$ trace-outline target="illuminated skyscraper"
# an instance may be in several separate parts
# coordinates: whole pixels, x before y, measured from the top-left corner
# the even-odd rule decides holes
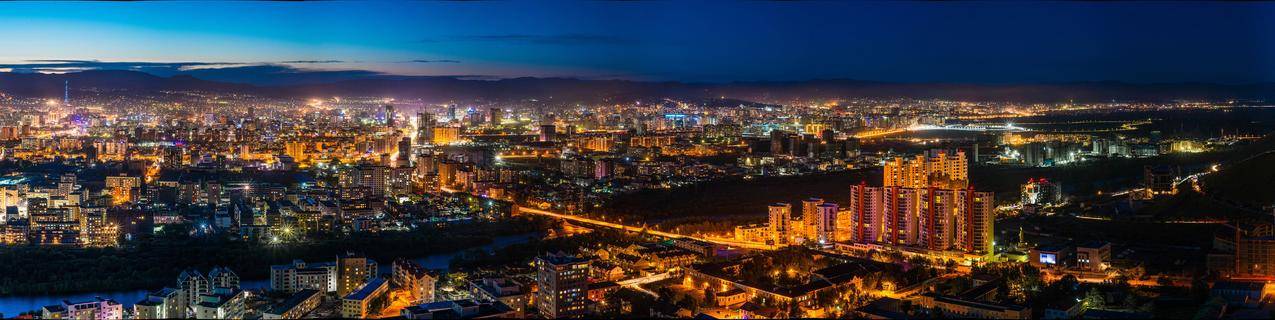
[[[396,116],[395,109],[392,105],[385,105],[385,122],[386,126],[390,127],[394,127],[396,125],[395,120]]]
[[[896,245],[923,248],[931,250],[956,251],[981,255],[991,253],[994,196],[991,192],[978,192],[971,189],[950,190],[931,188],[873,187],[861,184],[852,186],[849,209],[850,217],[848,229],[850,241],[857,243]]]
[[[837,219],[838,206],[833,203],[823,203],[818,205],[815,214],[814,228],[816,236],[814,239],[821,245],[827,246],[831,245],[834,240],[835,234],[835,223]]]
[[[556,140],[556,127],[551,124],[545,124],[540,126],[540,132],[539,141],[543,142],[552,141]]]
[[[492,125],[498,125],[501,123],[502,115],[502,110],[499,108],[490,108],[489,113],[489,118],[488,122]]]
[[[430,112],[417,112],[417,144],[423,144],[433,142],[433,129],[435,125],[435,120]]]
[[[819,206],[824,203],[824,200],[819,198],[810,198],[802,201],[802,223],[805,229],[803,233],[808,241],[816,241],[818,238],[818,232],[816,227],[820,218],[819,215]]]

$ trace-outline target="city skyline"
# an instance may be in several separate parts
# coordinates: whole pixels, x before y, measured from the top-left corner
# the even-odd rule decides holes
[[[160,319],[1044,319],[1270,319],[1275,295],[1275,50],[1275,5],[1263,2],[752,2],[699,1],[625,2],[244,2],[0,2],[0,269],[0,318],[107,320]]]

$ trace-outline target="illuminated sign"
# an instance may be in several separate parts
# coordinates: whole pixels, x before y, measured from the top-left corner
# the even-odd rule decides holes
[[[1056,254],[1050,253],[1040,253],[1039,255],[1039,259],[1040,263],[1045,264],[1056,264]]]

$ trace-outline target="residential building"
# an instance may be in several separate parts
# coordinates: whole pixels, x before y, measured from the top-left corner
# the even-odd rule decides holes
[[[379,310],[372,310],[373,302],[378,299],[382,299],[389,290],[389,283],[386,279],[377,277],[367,281],[361,286],[357,288],[342,298],[341,313],[342,317],[347,318],[366,318]]]
[[[298,291],[282,303],[278,304],[262,314],[262,319],[299,319],[315,309],[322,301],[324,296],[324,292],[312,289],[304,289]]]
[[[549,255],[536,258],[535,262],[537,273],[538,292],[536,298],[536,303],[542,317],[549,319],[566,318],[579,318],[584,316],[587,302],[587,292],[589,269],[589,260],[570,256]]]
[[[394,287],[402,289],[407,293],[407,298],[410,305],[417,305],[432,302],[434,301],[434,292],[437,279],[437,275],[412,260],[404,259],[397,259],[392,264],[392,270],[391,283]]]
[[[350,253],[336,257],[336,272],[337,281],[336,292],[338,296],[346,296],[361,286],[368,281],[376,277],[377,273],[377,265],[374,260],[361,256]]]

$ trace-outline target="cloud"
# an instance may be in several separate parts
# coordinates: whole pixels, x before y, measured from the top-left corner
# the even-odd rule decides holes
[[[125,70],[140,71],[158,74],[170,74],[193,68],[216,66],[230,66],[247,65],[243,63],[207,62],[110,62],[95,60],[49,59],[45,60],[27,60],[22,63],[6,64],[0,64],[0,68],[11,69],[11,72],[28,73],[40,72],[45,73],[61,73],[69,71],[100,70]]]
[[[282,61],[278,63],[297,64],[316,64],[339,63],[343,63],[346,61],[338,60],[294,60],[290,61]]]
[[[443,39],[426,39],[421,42],[482,42],[525,44],[546,45],[611,45],[631,43],[631,39],[612,35],[573,33],[563,34],[507,34],[455,36]]]
[[[50,59],[46,60],[27,60],[20,63],[0,64],[0,70],[19,73],[64,73],[97,70],[121,70],[143,72],[159,76],[168,77],[181,75],[190,76],[206,80],[264,85],[287,85],[332,82],[386,76],[381,72],[363,70],[338,70],[299,68],[288,64],[323,64],[344,62],[336,60],[300,60],[273,62],[153,62]]]
[[[178,74],[192,76],[201,79],[226,82],[245,83],[260,85],[288,85],[322,83],[378,77],[386,75],[379,72],[363,70],[323,70],[305,69],[279,64],[262,64],[260,65],[247,65],[230,67],[187,70]]]
[[[409,62],[422,63],[460,63],[462,62],[458,60],[446,59],[415,59],[417,60],[412,60]]]

